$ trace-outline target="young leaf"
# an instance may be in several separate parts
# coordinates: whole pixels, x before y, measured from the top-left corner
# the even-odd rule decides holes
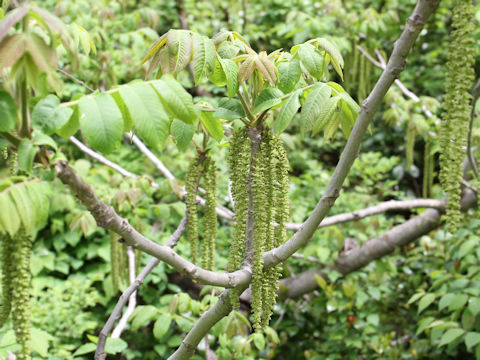
[[[202,123],[208,131],[213,138],[219,142],[221,141],[224,136],[224,133],[221,121],[217,118],[210,112],[203,112],[200,114],[200,118]]]
[[[184,150],[188,145],[193,137],[195,130],[195,126],[184,122],[177,119],[173,119],[170,129],[171,134],[173,135],[176,141],[176,144],[179,150]]]
[[[324,38],[317,38],[316,41],[317,45],[321,48],[325,50],[330,56],[332,64],[334,68],[338,74],[342,79],[343,80],[342,68],[344,67],[344,62],[343,58],[341,54],[336,47],[336,46],[331,43],[331,42]]]
[[[26,38],[25,34],[14,34],[6,37],[0,44],[0,68],[9,67],[16,63],[19,58],[23,55],[26,50]]]
[[[287,99],[281,109],[279,114],[275,120],[273,124],[274,133],[278,134],[282,133],[289,125],[295,115],[300,107],[299,97],[300,93],[296,92],[289,97]]]
[[[233,120],[245,117],[245,113],[241,104],[238,100],[225,98],[220,99],[218,107],[216,111],[213,115],[214,117],[227,120]]]
[[[175,65],[174,72],[177,73],[183,69],[190,62],[192,51],[192,40],[191,36],[189,32],[184,30],[170,30],[167,34],[167,43],[170,53],[175,54]]]
[[[27,14],[29,10],[28,7],[18,7],[14,9],[8,12],[8,13],[4,18],[0,20],[0,42],[1,42],[9,30],[16,24]]]
[[[28,173],[32,171],[33,163],[36,153],[38,152],[39,147],[34,145],[31,141],[27,139],[23,139],[20,143],[18,150],[18,163],[19,169]]]
[[[147,50],[147,52],[142,60],[142,64],[144,63],[154,55],[166,44],[167,40],[166,34],[163,34],[158,40],[153,43],[151,47]]]
[[[238,80],[240,83],[247,80],[251,75],[253,71],[255,68],[255,61],[257,57],[257,55],[249,55],[242,63],[239,69],[238,74]]]
[[[57,130],[56,133],[62,137],[66,139],[75,134],[78,130],[80,125],[79,123],[79,119],[78,106],[75,106],[72,114],[67,122],[62,128]]]
[[[153,329],[153,333],[156,339],[161,339],[167,332],[170,327],[172,319],[170,315],[168,314],[163,314],[159,315],[156,321]]]
[[[309,44],[304,44],[299,48],[298,52],[301,62],[310,75],[315,78],[319,79],[323,74],[324,59],[319,52],[313,45]]]
[[[227,86],[227,93],[229,97],[233,97],[237,94],[239,86],[238,79],[238,67],[236,63],[230,59],[220,59],[220,63],[224,72],[226,78]]]
[[[202,36],[197,33],[193,33],[193,65],[194,77],[195,85],[198,85],[203,79],[207,78],[212,74],[215,69],[216,55],[216,51],[215,46],[212,40],[204,36]]]
[[[101,93],[94,96],[85,96],[81,98],[78,104],[79,120],[82,131],[89,145],[94,149],[104,153],[109,153],[119,146],[122,137],[124,124],[121,112],[117,106],[112,96],[106,93]]]
[[[277,66],[279,74],[278,88],[284,93],[288,93],[292,91],[295,87],[299,80],[301,75],[301,71],[300,62],[296,59],[286,62],[282,62]]]
[[[32,125],[34,129],[37,129],[48,135],[54,134],[57,130],[62,128],[69,120],[73,112],[72,108],[66,107],[59,107],[60,101],[55,95],[48,95],[47,97],[39,101],[34,108],[31,115],[32,119]]]
[[[56,53],[55,49],[47,45],[43,39],[38,35],[34,33],[29,33],[26,38],[26,44],[27,50],[36,65],[42,71],[47,73],[56,69],[57,63]]]
[[[282,101],[280,98],[284,95],[279,89],[275,88],[264,88],[260,93],[255,100],[253,111],[254,114],[256,114],[266,110],[275,106],[281,103]]]
[[[331,94],[331,89],[323,83],[316,84],[308,95],[306,100],[302,108],[300,122],[301,130],[303,134],[304,134],[313,129],[316,121],[319,116],[322,112],[322,108],[324,107],[327,100]]]
[[[273,85],[276,83],[277,77],[276,72],[277,70],[274,64],[269,60],[264,52],[263,51],[260,55],[256,57],[255,62],[257,68],[264,77]]]
[[[312,135],[315,135],[321,131],[328,123],[333,116],[337,108],[338,101],[341,100],[336,96],[327,99],[324,103],[319,112],[312,130]]]
[[[227,83],[226,75],[221,64],[219,60],[217,59],[215,63],[215,67],[213,72],[210,76],[209,78],[212,83],[218,86],[223,86]]]
[[[17,122],[17,107],[13,99],[9,93],[5,91],[0,91],[0,112],[1,116],[0,121],[0,131],[4,132],[14,130]]]
[[[169,134],[170,126],[170,118],[164,109],[158,96],[154,89],[147,83],[139,83],[119,87],[119,93],[135,126],[136,131],[145,142],[150,146],[156,149],[161,149],[165,141]]]
[[[168,112],[176,118],[183,121],[188,124],[194,124],[198,117],[198,112],[193,103],[192,96],[172,77],[167,75],[158,80],[153,82],[152,84],[159,94]]]

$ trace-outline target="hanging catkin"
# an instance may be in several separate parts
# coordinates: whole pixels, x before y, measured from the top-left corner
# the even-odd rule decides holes
[[[192,160],[190,164],[186,175],[185,184],[186,193],[185,197],[188,219],[186,229],[186,235],[190,245],[192,262],[196,264],[198,260],[198,217],[196,200],[198,184],[202,173],[202,163],[197,155]]]
[[[205,199],[206,199],[204,220],[203,221],[203,258],[203,267],[208,270],[213,270],[214,266],[215,250],[215,241],[217,233],[216,197],[217,186],[216,175],[216,169],[215,162],[209,157],[204,161],[205,167]]]
[[[460,184],[463,174],[462,163],[465,156],[465,148],[467,140],[468,127],[471,110],[471,96],[468,91],[473,87],[475,54],[472,46],[474,42],[472,35],[475,28],[473,21],[475,9],[472,0],[455,0],[452,16],[452,30],[449,42],[446,69],[446,81],[443,107],[445,111],[443,115],[440,136],[440,147],[441,151],[440,162],[441,169],[439,178],[443,188],[447,195],[446,215],[447,229],[450,233],[455,233],[461,220],[460,205]]]

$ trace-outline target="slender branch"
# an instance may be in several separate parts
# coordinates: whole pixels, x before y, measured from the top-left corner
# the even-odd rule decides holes
[[[84,87],[91,92],[95,92],[95,90],[88,85],[83,81],[77,78],[73,75],[69,73],[63,69],[59,68],[56,69],[65,76],[71,79]]]
[[[410,210],[416,208],[443,208],[444,204],[441,200],[427,199],[414,199],[410,200],[400,201],[392,200],[367,208],[347,213],[339,214],[324,218],[318,227],[321,228],[351,221],[357,221],[366,217],[394,210]],[[286,229],[291,230],[298,230],[301,228],[302,224],[291,223],[287,223]]]
[[[474,158],[472,148],[472,143],[473,123],[476,115],[475,108],[476,103],[480,95],[480,81],[479,79],[472,92],[472,108],[470,117],[468,137],[467,144],[467,157],[471,168],[476,178],[480,178],[480,175],[478,171],[477,165]]]
[[[371,93],[363,103],[354,127],[332,177],[322,197],[309,217],[295,234],[284,244],[264,254],[264,263],[267,267],[275,265],[285,260],[299,249],[307,244],[322,220],[334,204],[343,183],[358,154],[363,137],[378,108],[386,93],[405,66],[406,58],[416,39],[429,17],[435,10],[440,0],[419,0],[411,17],[407,19],[407,24],[399,39],[395,43],[393,51],[386,68]]]
[[[129,224],[128,220],[118,215],[113,208],[107,205],[97,197],[89,185],[85,183],[65,161],[59,161],[55,167],[59,178],[63,183],[71,188],[78,198],[87,208],[95,219],[98,225],[108,230],[112,230],[123,238],[126,244],[145,252],[172,266],[176,270],[180,273],[204,284],[232,288],[250,280],[250,273],[246,270],[241,270],[231,273],[218,273],[204,269],[190,262],[179,255],[168,246],[160,245],[150,240],[141,234],[133,227]]]
[[[123,175],[123,176],[128,177],[138,178],[138,175],[132,173],[123,168],[119,165],[105,158],[105,157],[91,149],[85,145],[79,140],[73,136],[68,139],[82,151],[101,163],[109,167]],[[155,187],[158,187],[158,184],[155,183],[151,184]]]
[[[121,318],[119,322],[115,328],[112,333],[112,338],[120,338],[121,335],[127,324],[128,319],[135,309],[136,305],[136,289],[129,297],[127,309]],[[129,271],[129,277],[130,285],[134,284],[135,280],[135,254],[131,246],[127,246],[127,252]]]
[[[106,342],[108,335],[112,329],[117,318],[119,317],[124,306],[127,301],[136,291],[151,271],[158,265],[159,261],[156,257],[150,260],[150,261],[140,273],[134,281],[121,295],[114,309],[100,333],[94,360],[103,360],[106,358],[105,349]],[[170,237],[166,245],[166,246],[174,248],[185,231],[187,222],[187,217],[185,216],[182,220],[177,228]]]
[[[359,269],[371,262],[375,260],[390,254],[397,248],[401,247],[413,242],[420,237],[439,227],[441,223],[441,216],[444,211],[444,207],[441,209],[429,209],[401,224],[395,227],[378,237],[368,241],[361,246],[339,256],[329,268],[337,271],[344,275],[346,275]],[[292,298],[297,297],[312,291],[318,287],[314,275],[323,276],[326,266],[322,266],[317,268],[309,270],[294,277],[282,280],[280,285],[279,296],[282,298]],[[474,192],[469,189],[465,189],[462,201],[462,210],[465,211],[476,205],[477,201]],[[241,300],[248,301],[244,296]]]

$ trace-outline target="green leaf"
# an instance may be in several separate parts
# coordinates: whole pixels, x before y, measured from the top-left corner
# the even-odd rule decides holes
[[[109,354],[116,354],[121,352],[127,348],[128,344],[123,340],[119,338],[108,338],[105,345],[105,352]]]
[[[452,311],[457,310],[463,307],[464,307],[468,300],[468,296],[464,294],[456,294],[451,300],[449,306],[449,310]]]
[[[44,358],[48,356],[49,341],[54,340],[54,337],[42,330],[36,328],[32,328],[31,333],[31,342],[30,340],[31,349],[37,353]]]
[[[344,102],[342,100],[340,119],[340,123],[343,131],[347,139],[350,136],[351,130],[354,124],[355,120],[354,116],[348,105]]]
[[[12,237],[16,234],[20,226],[20,219],[17,213],[16,207],[15,206],[7,192],[4,191],[3,193],[0,193],[0,209],[3,209],[0,213],[0,231],[7,233]]]
[[[121,112],[112,96],[106,93],[101,93],[94,96],[85,96],[80,99],[78,106],[80,125],[86,140],[92,148],[104,153],[109,153],[118,147],[122,138],[124,124]]]
[[[135,126],[135,130],[142,139],[150,146],[156,149],[161,149],[169,134],[170,122],[170,117],[166,112],[155,90],[149,84],[141,82],[119,87],[119,93],[124,103]]]
[[[276,331],[272,328],[268,326],[265,329],[265,333],[270,340],[275,344],[279,344],[280,342],[280,340]]]
[[[315,40],[318,46],[322,48],[330,55],[332,64],[334,68],[339,75],[342,79],[343,80],[342,68],[344,67],[344,62],[343,58],[341,54],[334,44],[331,43],[331,42],[324,38],[317,38]]]
[[[289,96],[281,108],[279,115],[276,118],[273,124],[274,133],[278,134],[282,133],[289,125],[294,117],[297,113],[300,106],[299,98],[300,92],[296,92]]]
[[[446,345],[452,342],[465,333],[464,329],[453,328],[444,333],[440,341],[439,347]]]
[[[220,63],[224,72],[226,78],[227,86],[227,93],[230,98],[235,96],[237,94],[239,86],[238,77],[238,66],[233,60],[229,59],[220,59]]]
[[[304,134],[313,129],[315,125],[316,121],[322,113],[322,110],[331,94],[331,89],[323,83],[316,84],[308,95],[306,100],[302,108],[300,120],[301,131],[303,135]]]
[[[83,355],[94,352],[96,351],[97,345],[93,343],[86,343],[88,344],[84,344],[77,349],[73,354],[74,356],[78,356]]]
[[[152,84],[159,94],[168,112],[176,118],[183,121],[188,124],[194,124],[198,117],[198,112],[193,103],[192,96],[172,77],[168,75],[164,75],[160,80],[156,80]]]
[[[33,128],[41,131],[47,135],[50,135],[65,126],[73,113],[72,109],[68,107],[59,107],[60,101],[55,95],[48,95],[47,97],[39,101],[34,108],[31,115]]]
[[[296,58],[288,62],[282,62],[279,64],[277,66],[279,74],[278,88],[286,94],[293,90],[300,79],[301,74],[301,70],[300,63]]]
[[[233,120],[245,117],[245,113],[241,104],[239,100],[226,98],[221,98],[217,109],[213,116],[217,118],[228,120]]]
[[[464,340],[468,350],[472,349],[471,348],[479,343],[480,343],[480,333],[476,332],[468,332],[465,337]]]
[[[283,92],[278,89],[274,88],[264,88],[259,94],[255,100],[254,104],[253,113],[256,114],[260,113],[277,105],[282,102],[281,97],[284,95]]]
[[[34,145],[38,145],[40,146],[42,145],[51,147],[53,150],[57,151],[58,149],[56,142],[51,137],[40,132],[34,132],[32,139]]]
[[[215,63],[214,71],[213,72],[210,76],[209,78],[212,83],[218,86],[224,86],[226,83],[226,75],[222,67],[221,63],[217,59]]]
[[[299,47],[298,54],[302,64],[309,74],[315,78],[319,79],[323,75],[324,59],[319,52],[313,45],[309,44],[305,44]]]
[[[134,126],[134,124],[129,111],[119,91],[112,94],[111,94],[115,101],[118,107],[122,114],[122,117],[124,121],[124,125],[123,130],[124,132],[128,132],[132,130]],[[156,100],[157,98],[158,100],[158,96],[154,89],[152,87],[152,89],[154,92]],[[160,100],[157,101],[160,102]],[[127,86],[129,85],[124,85]],[[151,85],[146,85],[149,86]]]
[[[39,147],[34,145],[31,141],[27,139],[23,139],[20,143],[18,150],[18,163],[19,169],[28,173],[31,172],[35,156],[38,151]]]
[[[156,321],[153,329],[153,333],[156,339],[161,339],[167,332],[171,324],[172,319],[170,315],[168,314],[160,314]]]
[[[469,301],[468,308],[474,316],[475,316],[480,313],[480,298],[471,298]]]
[[[477,246],[477,241],[473,239],[470,239],[462,243],[458,252],[458,258],[462,258],[470,252],[473,248]]]
[[[5,91],[0,91],[0,112],[1,116],[0,121],[0,131],[4,132],[14,130],[17,123],[17,107],[13,99],[9,93]]]
[[[202,123],[208,131],[213,138],[219,142],[223,139],[224,135],[224,133],[221,121],[218,118],[214,117],[213,113],[209,112],[201,112],[200,117]]]
[[[194,77],[195,85],[199,85],[202,80],[209,77],[215,69],[216,57],[216,50],[215,45],[212,40],[204,36],[199,35],[198,33],[193,33],[193,65]]]
[[[70,138],[69,137],[74,135],[78,130],[80,126],[79,121],[79,117],[78,106],[75,106],[73,110],[74,110],[70,118],[66,124],[60,129],[56,131],[57,134],[66,139]]]
[[[131,325],[131,330],[133,331],[137,330],[141,327],[148,324],[158,314],[158,310],[153,306],[151,305],[148,305],[144,306],[139,306],[132,315],[133,319]]]
[[[326,140],[334,137],[334,135],[335,135],[339,125],[340,125],[341,118],[338,113],[335,112],[328,122],[327,123],[324,129],[324,139]]]
[[[453,299],[455,295],[455,294],[450,293],[443,295],[439,302],[439,312],[448,306],[449,306]]]
[[[315,135],[321,131],[329,122],[332,118],[336,111],[339,98],[335,96],[327,99],[324,103],[319,112],[315,121],[312,131],[312,135]]]
[[[418,308],[418,314],[422,312],[425,309],[431,304],[432,304],[435,299],[435,294],[433,294],[429,293],[422,297],[423,298],[419,301]]]
[[[46,225],[48,218],[50,205],[49,200],[47,196],[47,192],[51,189],[45,184],[40,182],[31,182],[26,187],[36,213],[35,222],[34,226],[37,231],[41,229]]]
[[[418,326],[416,333],[417,336],[425,330],[435,319],[434,317],[426,317],[428,318],[423,318],[423,319],[419,321]],[[421,294],[416,294],[413,296],[418,295],[424,295],[420,293]]]
[[[257,332],[249,336],[252,338],[253,342],[258,350],[262,351],[265,347],[265,339],[262,333],[259,333]]]
[[[187,124],[175,118],[172,122],[170,129],[171,134],[173,135],[176,141],[176,144],[179,150],[184,150],[188,145],[192,139],[195,131],[195,125]]]
[[[154,55],[166,44],[167,40],[167,34],[163,34],[159,39],[157,39],[147,51],[142,60],[142,64],[149,60],[153,55]]]

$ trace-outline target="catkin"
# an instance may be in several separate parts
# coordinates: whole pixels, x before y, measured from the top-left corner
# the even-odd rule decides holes
[[[455,233],[461,220],[460,205],[460,183],[463,176],[462,162],[465,156],[465,149],[471,110],[471,96],[469,92],[473,85],[475,76],[473,67],[475,60],[475,54],[473,48],[474,41],[472,34],[475,28],[473,21],[475,9],[472,0],[455,0],[452,16],[452,29],[448,49],[446,69],[446,82],[445,86],[446,92],[443,105],[445,111],[442,118],[442,124],[440,134],[440,164],[441,168],[439,178],[447,197],[446,214],[447,230],[451,233]]]

